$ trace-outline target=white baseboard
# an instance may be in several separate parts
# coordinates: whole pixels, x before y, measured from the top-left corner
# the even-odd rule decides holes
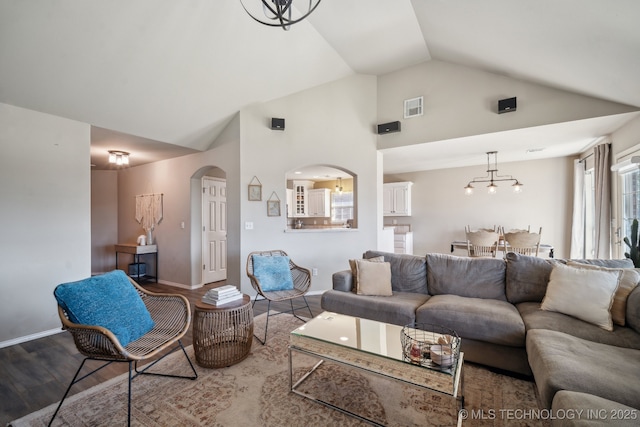
[[[157,283],[175,287],[183,289],[192,290],[197,289],[202,287],[204,285],[193,285],[193,286],[164,280],[158,280]]]
[[[0,348],[3,348],[29,341],[60,333],[65,331],[61,328],[57,328],[50,330],[44,331],[37,333],[28,335],[1,342],[0,343]]]

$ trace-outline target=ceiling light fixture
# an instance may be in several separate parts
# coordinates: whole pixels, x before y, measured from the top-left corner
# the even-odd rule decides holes
[[[340,193],[341,194],[343,190],[342,182],[342,178],[340,177],[338,177],[338,181],[336,185],[336,192]]]
[[[304,6],[298,7],[294,7],[293,0],[240,0],[241,4],[247,13],[256,21],[264,25],[274,27],[282,27],[285,31],[289,30],[290,26],[303,20],[313,12],[319,4],[321,0],[305,0],[296,2],[296,5],[304,5],[304,1],[308,1],[308,6],[305,13]],[[262,12],[259,11],[261,5]]]
[[[498,175],[497,160],[497,151],[486,152],[487,156],[487,176],[483,177],[475,178],[464,187],[465,191],[465,194],[469,195],[473,194],[473,183],[483,183],[488,182],[489,184],[487,187],[489,194],[496,194],[497,190],[497,186],[494,182],[503,181],[510,181],[514,182],[512,185],[514,192],[519,193],[522,191],[522,184],[510,175],[503,175],[505,176]]]
[[[116,150],[110,150],[108,151],[109,155],[109,162],[110,164],[114,164],[118,166],[127,165],[129,165],[129,153],[127,152]]]

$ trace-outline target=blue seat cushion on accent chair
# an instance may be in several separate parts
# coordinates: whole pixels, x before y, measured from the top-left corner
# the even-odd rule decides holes
[[[262,290],[266,292],[269,291],[292,290],[294,286],[289,265],[290,260],[288,256],[272,256],[252,255],[253,267],[253,275],[259,280]]]
[[[123,271],[119,270],[114,271],[82,280],[58,285],[53,292],[58,303],[67,313],[73,323],[104,327],[112,332],[117,338],[123,347],[141,337],[154,327],[154,321],[140,296]]]

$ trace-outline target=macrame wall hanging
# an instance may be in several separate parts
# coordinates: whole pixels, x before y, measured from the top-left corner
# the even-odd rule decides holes
[[[147,244],[153,244],[152,232],[161,221],[163,217],[163,194],[148,194],[144,195],[136,195],[135,217],[136,221],[141,224],[143,229],[147,232]]]

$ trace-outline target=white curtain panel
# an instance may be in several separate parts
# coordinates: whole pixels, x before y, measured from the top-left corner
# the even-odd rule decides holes
[[[594,157],[595,203],[595,257],[599,259],[611,259],[611,178],[610,143],[597,145],[594,149]]]
[[[580,259],[585,258],[585,197],[585,162],[581,160],[574,160],[574,184],[573,213],[571,239],[570,252],[570,258],[575,259]]]

